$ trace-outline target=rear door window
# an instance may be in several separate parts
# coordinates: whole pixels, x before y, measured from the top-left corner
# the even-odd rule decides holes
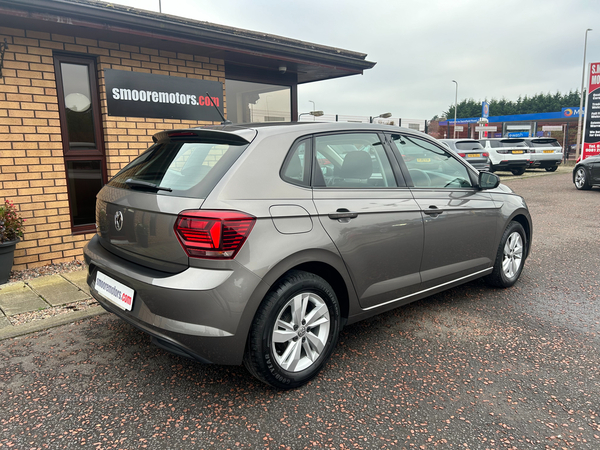
[[[124,168],[109,182],[109,186],[185,197],[205,197],[247,146],[228,143],[193,141],[161,141],[154,145]]]
[[[364,189],[398,187],[388,156],[378,134],[372,133],[346,133],[323,136],[316,136],[315,141],[317,168],[323,176],[325,186],[333,188],[357,188]]]

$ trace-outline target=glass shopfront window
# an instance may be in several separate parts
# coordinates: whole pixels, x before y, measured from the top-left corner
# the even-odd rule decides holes
[[[227,119],[235,123],[266,122],[291,122],[291,86],[286,86],[274,85],[233,80],[226,80]]]

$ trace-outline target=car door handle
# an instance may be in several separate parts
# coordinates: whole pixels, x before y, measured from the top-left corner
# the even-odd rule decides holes
[[[329,218],[334,220],[345,219],[352,219],[357,217],[359,213],[353,212],[352,212],[344,208],[340,208],[342,209],[338,209],[335,213],[329,213],[328,216]]]
[[[432,205],[428,207],[430,208],[422,211],[424,212],[423,213],[434,217],[444,212],[443,211],[443,210],[434,205]]]

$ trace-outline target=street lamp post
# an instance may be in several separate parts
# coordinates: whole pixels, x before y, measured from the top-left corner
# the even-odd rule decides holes
[[[451,80],[456,84],[455,95],[455,108],[454,127],[454,131],[453,135],[454,139],[456,139],[456,135],[457,117],[457,98],[458,86],[458,82],[454,80]]]
[[[312,110],[313,112],[317,110],[316,109],[315,102],[310,100],[308,101],[313,104],[313,108]],[[313,121],[315,120],[314,115],[313,113]]]
[[[315,117],[319,117],[324,115],[324,112],[322,111],[310,111],[312,112],[303,113],[299,114],[298,119],[299,122],[302,115],[309,115],[313,116],[313,120],[314,122],[315,118],[314,120]]]
[[[585,75],[586,69],[585,63],[586,59],[587,35],[589,31],[592,31],[592,29],[586,29],[585,34],[584,44],[583,67],[582,71],[581,94],[577,132],[576,149],[576,159],[578,159],[580,155],[581,138],[582,130],[582,112],[583,104]]]
[[[370,118],[370,123],[373,123],[374,119],[381,118],[388,118],[392,116],[393,115],[389,112],[385,113],[383,113],[379,115],[374,117],[372,115]]]

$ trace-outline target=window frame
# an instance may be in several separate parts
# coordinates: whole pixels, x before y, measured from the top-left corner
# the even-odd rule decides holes
[[[57,93],[59,118],[60,123],[64,165],[64,169],[69,205],[69,212],[72,235],[96,232],[96,220],[89,224],[75,225],[71,204],[75,201],[76,196],[69,185],[68,162],[75,161],[100,161],[102,187],[107,183],[107,171],[104,138],[101,116],[100,99],[98,85],[98,75],[95,57],[85,55],[69,54],[55,52],[53,55]],[[70,148],[64,94],[62,70],[61,65],[63,63],[88,66],[88,79],[90,87],[90,98],[93,117],[94,137],[96,144],[95,148],[74,150]]]

